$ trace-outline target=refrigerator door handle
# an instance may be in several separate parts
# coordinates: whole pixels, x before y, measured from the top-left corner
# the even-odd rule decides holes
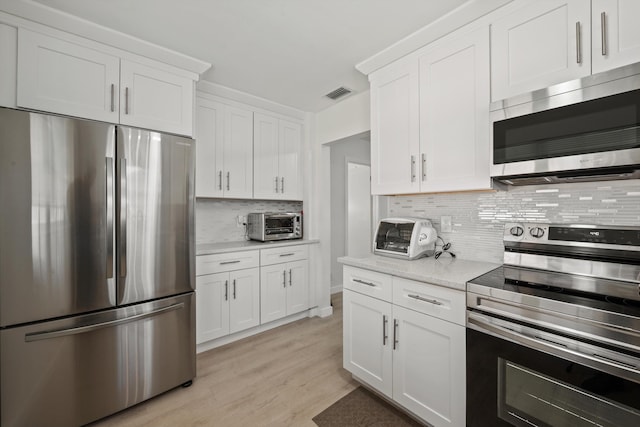
[[[107,279],[113,278],[113,265],[114,261],[113,246],[113,215],[114,211],[113,204],[113,195],[114,197],[113,186],[114,182],[113,177],[113,157],[107,157],[106,162],[106,237],[107,250],[106,271]]]
[[[119,251],[120,261],[120,277],[127,277],[127,182],[126,159],[121,158],[119,171],[120,175],[120,207],[119,211],[120,227],[119,239],[120,243]]]
[[[164,313],[180,309],[184,307],[184,302],[180,302],[175,304],[148,312],[135,315],[120,319],[103,322],[89,325],[49,331],[30,333],[25,335],[25,342],[31,342],[85,333],[104,328],[111,327],[155,316]]]

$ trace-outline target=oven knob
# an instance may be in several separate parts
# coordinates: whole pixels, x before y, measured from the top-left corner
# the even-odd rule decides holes
[[[522,227],[518,226],[513,226],[515,227],[511,227],[510,232],[511,235],[516,236],[520,236],[524,233],[524,229]]]
[[[544,229],[543,229],[539,227],[535,227],[530,230],[530,235],[535,238],[539,238],[543,236],[544,234]]]

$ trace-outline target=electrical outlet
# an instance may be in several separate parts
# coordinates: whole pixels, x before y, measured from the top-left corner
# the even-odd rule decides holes
[[[441,219],[441,232],[445,233],[450,232],[452,232],[452,220],[451,216],[442,216]]]
[[[238,215],[237,218],[237,227],[243,227],[246,223],[246,216],[242,215]]]

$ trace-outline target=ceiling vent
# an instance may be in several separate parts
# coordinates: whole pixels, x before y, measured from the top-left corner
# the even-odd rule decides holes
[[[336,100],[340,98],[348,95],[352,93],[352,90],[349,89],[344,87],[340,87],[325,95],[327,97],[333,100]]]

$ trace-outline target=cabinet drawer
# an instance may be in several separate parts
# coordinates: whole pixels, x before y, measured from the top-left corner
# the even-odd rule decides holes
[[[464,291],[429,284],[396,277],[393,277],[393,304],[407,308],[464,326],[465,324],[465,316],[466,304]]]
[[[254,250],[252,251],[248,251],[227,253],[208,255],[196,256],[196,276],[242,269],[257,267],[259,266],[259,251]]]
[[[269,265],[299,260],[308,259],[308,245],[296,245],[294,246],[289,246],[276,248],[264,249],[261,250],[260,259],[260,265]]]
[[[343,285],[344,289],[348,289],[386,301],[391,302],[392,298],[392,276],[386,274],[359,268],[348,266],[344,266],[343,275]]]

